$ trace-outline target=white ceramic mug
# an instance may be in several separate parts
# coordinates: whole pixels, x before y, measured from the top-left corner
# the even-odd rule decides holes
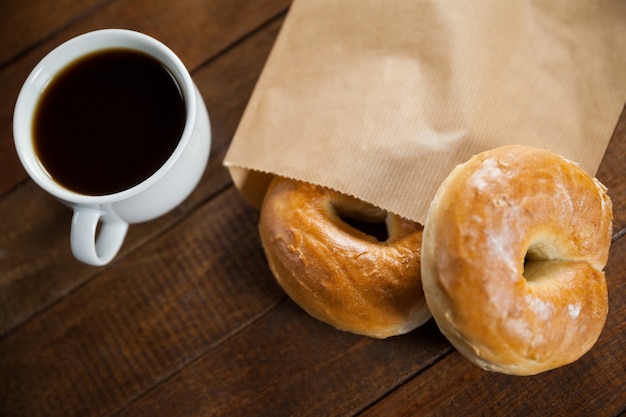
[[[32,179],[42,188],[73,209],[70,238],[72,252],[77,259],[87,264],[104,265],[113,259],[123,243],[129,224],[147,221],[164,214],[179,205],[197,185],[206,167],[210,150],[211,136],[209,117],[203,101],[198,90],[180,59],[166,46],[147,35],[132,31],[117,29],[106,29],[88,33],[69,40],[52,51],[40,61],[28,77],[19,94],[16,104],[13,123],[15,146],[21,162]],[[33,118],[37,103],[47,83],[69,64],[82,57],[95,51],[121,47],[137,50],[156,58],[171,72],[180,86],[186,109],[185,127],[177,146],[165,163],[153,174],[142,182],[130,188],[111,194],[94,196],[77,193],[58,184],[50,177],[38,159],[33,146],[32,133]]]

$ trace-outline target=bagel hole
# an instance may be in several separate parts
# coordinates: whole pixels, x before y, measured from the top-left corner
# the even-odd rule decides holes
[[[523,272],[522,275],[528,282],[535,282],[546,276],[545,271],[553,261],[559,258],[553,245],[548,244],[544,243],[535,243],[530,245],[524,258]]]
[[[542,268],[546,261],[534,260],[526,258],[525,257],[523,275],[524,279],[530,283],[537,280],[540,275],[539,272]]]
[[[380,242],[386,242],[389,238],[389,231],[386,222],[386,213],[380,209],[372,210],[376,213],[364,213],[347,210],[339,206],[333,206],[340,220],[349,226],[363,233],[373,237]]]

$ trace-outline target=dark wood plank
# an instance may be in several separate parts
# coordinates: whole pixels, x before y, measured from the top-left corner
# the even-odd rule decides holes
[[[200,66],[272,18],[285,11],[289,4],[289,0],[265,0],[252,2],[245,0],[228,1],[224,0],[209,0],[194,2],[167,2],[147,0],[115,0],[107,3],[100,8],[96,14],[85,16],[55,35],[50,39],[0,71],[0,83],[3,87],[3,93],[0,97],[0,196],[27,177],[19,162],[13,146],[12,127],[12,117],[14,105],[21,86],[29,72],[46,53],[67,39],[85,32],[98,29],[116,27],[137,30],[148,34],[162,41],[177,53],[192,73]]]
[[[411,380],[363,413],[362,417],[395,415],[444,416],[462,415],[469,416],[501,415],[526,417],[531,416],[615,416],[626,411],[626,386],[623,381],[626,370],[624,355],[626,347],[626,305],[623,301],[626,296],[626,271],[623,261],[626,257],[626,237],[616,241],[612,247],[610,261],[606,271],[609,288],[609,301],[610,309],[606,325],[596,345],[579,360],[567,366],[535,376],[517,377],[483,371],[466,360],[455,351],[421,374]]]
[[[78,416],[105,415],[112,413],[168,378],[262,316],[286,298],[268,270],[256,231],[258,216],[242,199],[233,186],[201,207],[169,232],[154,240],[129,256],[44,312],[23,324],[0,341],[0,415],[23,416],[51,415]]]
[[[128,407],[121,416],[292,416],[352,416],[450,350],[449,346],[431,321],[410,334],[382,340],[367,338],[339,331],[310,317],[288,300],[254,325],[204,355],[196,362]]]
[[[4,333],[67,294],[100,272],[100,269],[82,265],[72,258],[69,248],[69,225],[71,213],[29,181],[0,198],[0,259],[0,334]],[[230,177],[222,165],[223,158],[239,120],[283,20],[278,19],[258,33],[209,64],[198,69],[193,76],[205,99],[212,122],[213,140],[209,166],[197,189],[182,205],[164,217],[151,222],[132,226],[119,256],[119,260],[190,213],[197,206],[230,183]]]
[[[0,4],[0,68],[8,64],[19,55],[80,17],[95,10],[99,6],[107,0],[59,0],[54,2],[46,0],[32,0],[27,2],[20,0],[3,0]]]
[[[624,163],[626,160],[626,106],[625,106],[613,134],[612,138],[597,174],[597,178],[607,186],[609,194],[612,198],[613,206],[614,219],[613,223],[614,233],[621,233],[626,227],[626,182],[624,175],[626,171]]]

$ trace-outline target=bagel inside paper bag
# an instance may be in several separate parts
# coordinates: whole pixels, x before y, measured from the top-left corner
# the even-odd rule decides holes
[[[270,179],[277,174],[333,188],[423,224],[434,192],[455,166],[481,151],[508,144],[521,144],[549,149],[579,163],[590,174],[595,176],[626,100],[626,2],[586,0],[511,0],[471,0],[459,2],[428,0],[383,1],[347,0],[294,0],[224,160],[238,188],[254,205],[259,206]]]

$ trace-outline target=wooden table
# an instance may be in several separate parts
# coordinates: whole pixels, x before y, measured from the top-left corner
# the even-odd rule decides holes
[[[619,122],[597,177],[608,186],[614,203],[614,236],[607,272],[610,307],[607,324],[595,348],[572,365],[531,377],[516,377],[486,372],[469,363],[442,337],[433,321],[407,335],[380,341],[341,332],[309,317],[283,293],[268,270],[257,232],[258,213],[244,202],[221,162],[289,7],[289,0],[216,0],[194,1],[154,0],[3,0],[0,6],[0,340],[0,416],[237,416],[425,415],[610,416],[626,415],[626,237],[626,115]],[[150,34],[170,46],[185,62],[205,99],[214,126],[210,164],[198,188],[179,208],[155,221],[131,227],[121,253],[110,265],[98,268],[80,264],[71,256],[69,242],[70,212],[29,181],[14,153],[11,125],[13,108],[20,86],[36,62],[56,45],[83,32],[108,27],[130,28]]]

